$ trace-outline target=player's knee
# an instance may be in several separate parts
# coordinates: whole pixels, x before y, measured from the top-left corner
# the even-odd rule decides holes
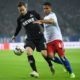
[[[44,57],[47,57],[47,50],[42,50],[41,52]]]
[[[62,56],[60,57],[62,61],[65,61],[66,60],[65,56]]]
[[[52,54],[51,52],[48,56],[51,58],[55,57],[54,56],[53,52]]]
[[[32,55],[33,51],[32,48],[28,47],[25,49],[25,50],[28,56],[31,55]]]

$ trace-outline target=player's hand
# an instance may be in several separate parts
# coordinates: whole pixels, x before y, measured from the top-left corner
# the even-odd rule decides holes
[[[42,24],[41,20],[37,20],[37,21],[32,22],[35,24]]]
[[[15,42],[16,38],[15,36],[14,36],[12,36],[12,40],[14,40]]]

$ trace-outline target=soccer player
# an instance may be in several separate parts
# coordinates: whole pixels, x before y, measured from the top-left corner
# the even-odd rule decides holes
[[[38,20],[33,23],[44,24],[44,34],[47,42],[47,46],[48,54],[50,58],[54,58],[55,52],[57,52],[60,58],[66,69],[70,74],[71,79],[72,78],[75,78],[75,74],[73,73],[72,69],[68,60],[65,56],[64,51],[64,44],[63,43],[61,31],[59,26],[58,23],[56,15],[53,11],[52,13],[52,7],[51,3],[47,2],[46,1],[43,5],[43,9],[45,14],[44,20]]]
[[[24,47],[26,51],[28,59],[28,60],[33,71],[32,72],[30,75],[34,77],[39,77],[39,75],[36,68],[35,60],[32,54],[35,49],[35,47],[37,51],[42,53],[43,56],[49,65],[51,71],[55,71],[54,70],[52,66],[52,64],[50,60],[47,56],[47,51],[45,47],[45,40],[44,35],[42,31],[42,26],[39,24],[33,24],[33,21],[38,20],[40,20],[40,15],[34,11],[29,11],[27,7],[27,4],[23,2],[19,2],[18,7],[18,8],[20,15],[17,20],[17,26],[14,36],[13,35],[12,39],[15,39],[22,27],[24,27],[26,35],[27,35],[27,39],[26,39]]]

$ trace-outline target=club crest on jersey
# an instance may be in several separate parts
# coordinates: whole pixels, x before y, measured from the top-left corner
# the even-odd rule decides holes
[[[25,26],[30,23],[34,21],[34,18],[31,18],[27,20],[22,23],[23,26]]]

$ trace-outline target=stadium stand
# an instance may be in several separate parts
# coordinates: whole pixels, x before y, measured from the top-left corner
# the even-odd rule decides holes
[[[58,20],[62,31],[62,33],[65,37],[66,35],[69,36],[67,35],[72,36],[76,36],[77,34],[77,37],[80,33],[80,3],[79,5],[80,1],[80,0],[50,0],[52,1],[48,0],[22,0],[26,2],[28,1],[29,9],[35,9],[38,13],[39,11],[41,15],[44,15],[42,11],[42,6],[41,6],[43,2],[48,1],[52,3],[54,12],[56,12],[57,16],[58,16]],[[11,36],[12,36],[12,35],[14,32],[16,25],[16,21],[18,14],[17,8],[17,4],[19,0],[2,0],[2,1],[0,0],[0,35],[6,35],[4,34]],[[23,35],[25,33],[23,33],[24,31],[22,30],[19,35]]]

